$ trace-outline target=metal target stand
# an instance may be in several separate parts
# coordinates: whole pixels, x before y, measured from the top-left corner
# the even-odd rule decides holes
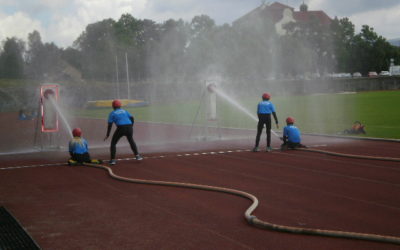
[[[192,123],[189,135],[190,140],[203,141],[210,141],[219,140],[222,138],[220,128],[219,121],[217,117],[217,107],[216,94],[213,89],[216,88],[215,83],[206,81],[200,97],[199,105]],[[200,132],[198,133],[193,132],[196,128]],[[201,125],[196,126],[196,121]]]
[[[54,98],[54,102],[58,102],[59,98],[59,85],[55,84],[45,84],[40,87],[40,98],[38,106],[38,113],[35,125],[34,142],[34,147],[41,151],[52,151],[61,149],[60,141],[59,124],[59,119],[58,114],[54,106],[51,102],[50,98]]]

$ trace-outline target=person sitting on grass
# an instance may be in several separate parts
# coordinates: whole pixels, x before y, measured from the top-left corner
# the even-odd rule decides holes
[[[91,158],[88,151],[88,144],[87,140],[81,137],[82,133],[81,129],[79,128],[74,128],[72,132],[73,136],[73,138],[69,143],[69,153],[71,157],[68,162],[68,165],[76,165],[84,163],[90,163],[99,164],[103,162],[101,160],[93,159],[91,159]]]
[[[355,121],[354,124],[353,124],[351,129],[346,129],[344,132],[344,134],[366,134],[365,128],[365,124],[364,126],[360,121]]]
[[[299,129],[294,125],[295,119],[292,117],[288,117],[286,120],[287,126],[284,127],[283,132],[283,136],[281,139],[283,140],[283,144],[281,146],[281,150],[291,149],[302,148],[306,148],[306,146],[302,144],[301,143],[301,134]]]

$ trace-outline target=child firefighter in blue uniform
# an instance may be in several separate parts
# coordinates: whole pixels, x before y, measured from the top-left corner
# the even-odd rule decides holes
[[[279,125],[275,110],[275,108],[274,104],[270,101],[271,95],[268,93],[264,93],[262,96],[262,101],[258,104],[257,108],[257,112],[259,120],[258,122],[257,129],[257,134],[255,143],[255,147],[253,148],[253,152],[258,152],[259,150],[259,143],[261,135],[264,125],[264,123],[266,127],[267,145],[267,150],[265,151],[269,152],[272,151],[271,142],[271,114],[273,115],[275,122],[277,128],[279,128]]]
[[[120,100],[114,100],[112,103],[113,111],[109,114],[108,121],[108,126],[106,136],[104,139],[105,140],[108,138],[111,131],[112,125],[114,123],[116,124],[117,128],[112,137],[110,149],[111,158],[110,162],[111,166],[116,164],[115,156],[116,154],[116,145],[121,137],[125,136],[127,139],[134,154],[135,154],[136,160],[144,160],[139,153],[135,142],[133,138],[133,129],[134,119],[132,115],[128,111],[121,108],[122,104]]]
[[[290,149],[302,148],[306,148],[306,146],[302,144],[301,143],[301,134],[299,129],[294,125],[295,121],[296,120],[292,117],[287,117],[286,122],[287,124],[288,125],[284,127],[283,132],[283,138],[282,136],[283,143],[281,146],[281,150]]]
[[[69,161],[68,162],[69,165],[76,165],[84,163],[93,163],[97,164],[101,163],[101,160],[93,159],[92,160],[89,154],[88,145],[88,144],[87,140],[82,137],[82,132],[80,128],[74,128],[72,132],[73,136],[73,138],[69,143],[69,153],[71,157]]]

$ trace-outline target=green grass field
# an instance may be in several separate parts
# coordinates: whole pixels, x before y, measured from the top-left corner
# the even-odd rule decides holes
[[[343,94],[327,94],[304,96],[272,97],[271,101],[275,104],[281,128],[285,125],[284,121],[287,116],[291,116],[295,117],[297,126],[301,129],[303,133],[317,133],[336,134],[351,127],[354,121],[358,120],[365,124],[368,137],[393,138],[400,139],[400,91],[377,91],[375,92],[367,92]],[[194,102],[180,103],[154,104],[147,107],[128,108],[137,121],[144,121],[161,122],[185,124],[200,124],[205,122],[205,103]],[[219,99],[217,106],[217,111],[219,119],[219,126],[224,127],[231,127],[255,129],[257,122],[250,117],[231,105]],[[111,109],[88,109],[76,111],[76,115],[87,117],[106,118]],[[245,108],[256,115],[256,107],[261,97],[254,97],[241,100],[236,100]]]

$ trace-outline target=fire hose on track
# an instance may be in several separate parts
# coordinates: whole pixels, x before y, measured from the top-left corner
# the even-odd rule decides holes
[[[84,165],[91,167],[100,168],[106,170],[112,178],[121,181],[140,184],[145,184],[167,186],[187,188],[209,191],[220,192],[239,196],[251,200],[252,204],[247,209],[244,214],[246,220],[249,224],[259,228],[289,233],[311,235],[331,237],[353,239],[388,243],[400,245],[400,237],[361,233],[340,231],[308,228],[279,225],[260,220],[252,214],[259,204],[257,197],[249,193],[235,189],[197,184],[151,180],[138,179],[122,177],[114,174],[111,168],[103,165],[85,163]],[[320,150],[308,149],[300,149],[303,151],[316,152],[345,157],[392,161],[400,161],[398,158],[375,157],[355,155],[349,155]]]
[[[347,154],[334,152],[321,150],[314,149],[308,148],[298,148],[297,150],[319,153],[335,156],[345,157],[350,158],[363,159],[372,160],[389,161],[400,162],[400,158],[384,157],[371,156],[359,155]]]

